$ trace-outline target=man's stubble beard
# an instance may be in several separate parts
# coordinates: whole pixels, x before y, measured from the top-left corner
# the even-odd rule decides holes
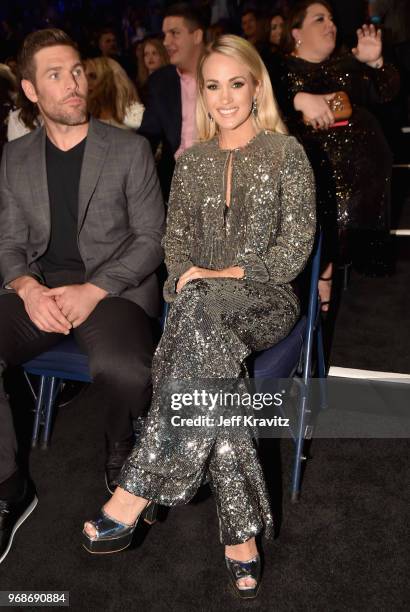
[[[77,109],[73,109],[70,113],[57,108],[45,109],[39,103],[39,109],[42,115],[47,119],[53,122],[61,125],[70,126],[82,125],[88,121],[88,113],[86,104],[82,107]]]

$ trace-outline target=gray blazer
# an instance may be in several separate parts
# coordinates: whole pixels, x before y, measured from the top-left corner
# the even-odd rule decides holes
[[[159,311],[159,292],[155,271],[163,259],[161,241],[164,230],[164,207],[150,146],[144,138],[133,133],[91,119],[85,149],[79,188],[78,245],[86,269],[85,280],[105,289],[110,295],[121,296],[138,304],[151,316],[157,316]],[[0,273],[3,285],[0,295],[9,291],[5,286],[21,275],[32,275],[44,282],[37,261],[46,251],[50,237],[50,212],[45,159],[45,129],[41,128],[5,145],[2,159],[0,181]]]

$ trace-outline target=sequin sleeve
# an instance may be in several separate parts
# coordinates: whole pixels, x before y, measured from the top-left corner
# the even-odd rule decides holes
[[[181,275],[193,265],[190,259],[190,251],[189,247],[190,241],[189,202],[185,187],[184,173],[188,170],[183,158],[180,158],[176,165],[174,173],[170,192],[166,233],[162,242],[165,252],[165,261],[168,273],[168,277],[164,285],[164,299],[168,302],[175,300],[177,295],[175,289],[177,281]]]
[[[365,103],[368,105],[380,104],[388,102],[395,98],[399,91],[400,87],[400,78],[398,70],[391,64],[386,63],[380,68],[373,68],[363,64],[364,76],[364,82],[366,86],[366,98]]]
[[[280,199],[281,212],[279,229],[267,253],[263,255],[252,253],[246,253],[238,257],[236,264],[244,268],[246,279],[262,282],[268,282],[282,284],[291,282],[303,270],[312,249],[316,226],[315,201],[315,187],[312,169],[302,146],[294,138],[288,137],[283,164],[280,174],[281,178]]]

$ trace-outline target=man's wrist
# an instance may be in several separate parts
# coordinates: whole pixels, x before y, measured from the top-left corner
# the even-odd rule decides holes
[[[95,296],[100,299],[101,299],[105,298],[108,294],[109,293],[105,290],[92,283],[88,282],[84,284],[93,291]]]
[[[27,292],[31,288],[33,288],[41,284],[34,278],[30,276],[23,276],[15,279],[8,284],[17,294],[20,298],[24,300]]]

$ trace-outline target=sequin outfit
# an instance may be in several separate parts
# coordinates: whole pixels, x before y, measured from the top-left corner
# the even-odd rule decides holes
[[[388,102],[397,94],[399,86],[398,72],[393,66],[386,64],[381,69],[373,69],[355,59],[352,54],[336,56],[319,63],[313,63],[294,56],[287,56],[272,64],[270,72],[273,86],[290,133],[296,136],[303,145],[314,169],[317,187],[318,218],[324,230],[327,250],[332,251],[337,239],[337,230],[384,230],[388,222],[392,156],[377,119],[369,109],[380,103]],[[298,91],[314,94],[326,94],[343,90],[348,94],[353,110],[347,126],[318,131],[304,124],[302,114],[294,109],[293,102]]]
[[[315,231],[315,204],[313,174],[303,149],[293,137],[262,131],[243,148],[231,151],[222,150],[214,140],[192,147],[178,159],[172,185],[167,228],[164,244],[169,275],[164,291],[166,300],[172,303],[166,328],[153,360],[153,400],[142,437],[123,469],[119,485],[127,491],[169,506],[189,502],[206,476],[210,480],[218,511],[221,541],[226,545],[244,542],[265,528],[268,534],[272,525],[270,505],[261,468],[251,433],[247,430],[207,429],[201,435],[192,428],[181,430],[168,426],[166,403],[169,399],[164,391],[164,381],[189,379],[238,380],[238,387],[247,377],[244,361],[251,352],[271,346],[287,335],[297,320],[299,309],[298,301],[289,284],[304,267],[311,249]],[[175,289],[176,280],[193,265],[215,270],[238,265],[245,269],[245,279],[228,278],[200,279],[189,282],[177,296]],[[226,174],[229,164],[232,170],[230,207],[225,204]]]

